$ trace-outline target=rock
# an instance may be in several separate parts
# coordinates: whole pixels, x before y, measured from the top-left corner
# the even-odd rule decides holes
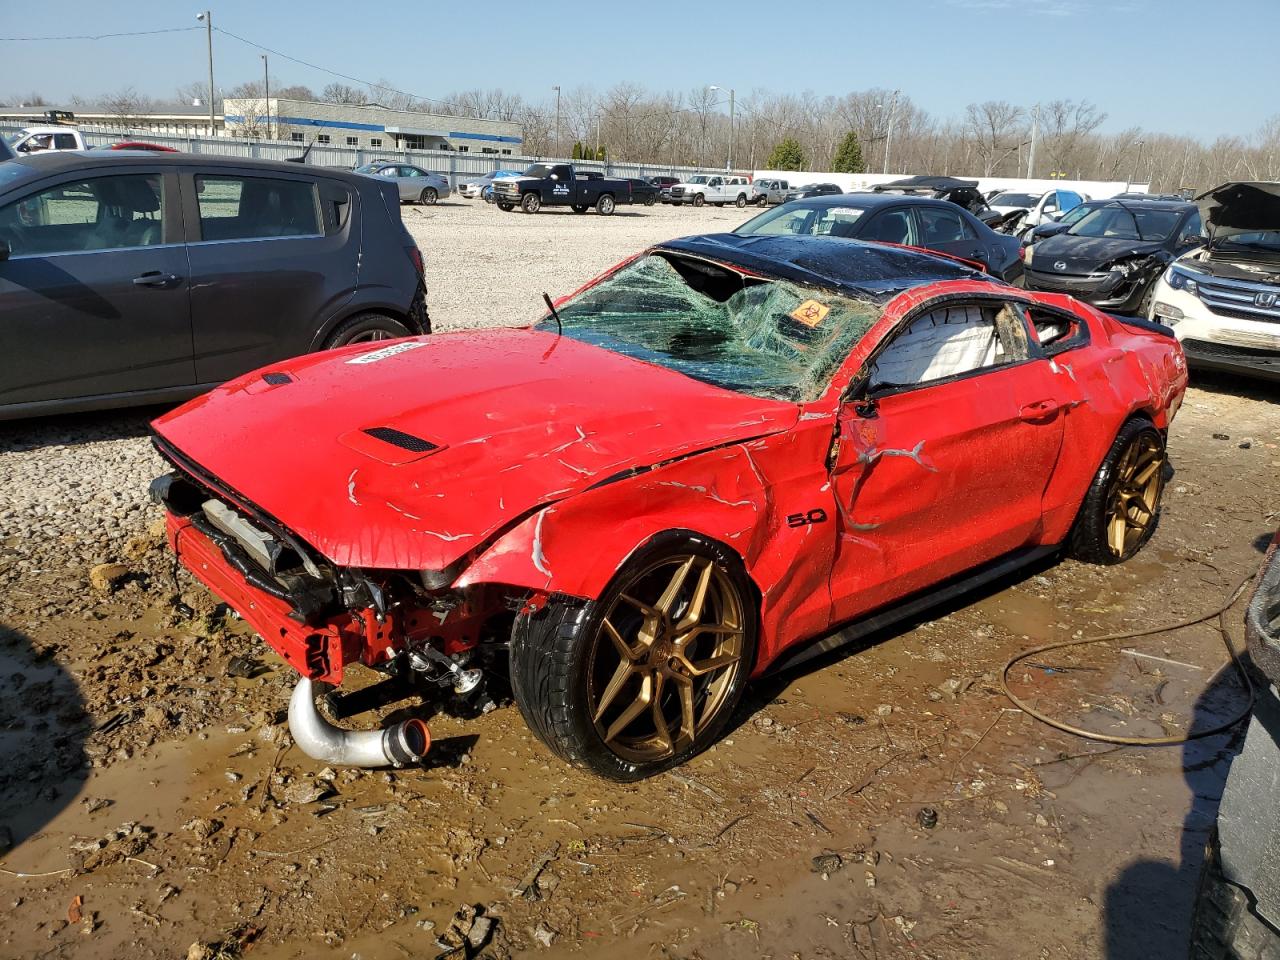
[[[306,778],[295,781],[286,788],[283,795],[286,801],[296,804],[305,804],[312,803],[329,794],[332,790],[332,785],[328,782],[317,779]]]
[[[544,923],[539,923],[533,934],[533,938],[544,947],[550,947],[557,937],[557,933],[549,928]]]
[[[186,960],[214,960],[215,955],[214,951],[204,944],[199,942],[195,942],[190,945],[186,955]]]
[[[489,937],[495,922],[493,918],[486,916],[476,916],[466,938],[468,943],[473,949],[478,950],[483,947]]]
[[[892,714],[893,710],[893,705],[885,703],[877,706],[876,710],[876,714],[882,717],[886,717]]]
[[[128,567],[120,563],[100,563],[91,568],[89,572],[89,581],[92,588],[101,593],[108,593],[113,591],[130,572]]]
[[[215,819],[197,818],[190,819],[182,828],[191,833],[199,840],[203,842],[220,830],[223,825],[221,821]]]
[[[827,874],[833,873],[838,871],[843,867],[844,863],[842,858],[838,853],[828,852],[813,857],[811,861],[813,871],[818,873]]]

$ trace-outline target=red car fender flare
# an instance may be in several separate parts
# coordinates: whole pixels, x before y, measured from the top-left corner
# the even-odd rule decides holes
[[[748,579],[759,593],[761,586],[752,575],[754,554],[763,546],[764,519],[767,509],[763,491],[755,488],[727,494],[705,488],[704,481],[684,482],[669,468],[600,487],[537,511],[501,536],[455,580],[455,589],[487,582],[586,599],[597,599],[616,572],[635,551],[660,535],[677,529],[717,542],[740,559]]]

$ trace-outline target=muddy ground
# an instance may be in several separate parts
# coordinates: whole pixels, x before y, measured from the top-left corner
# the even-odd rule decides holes
[[[488,956],[732,957],[1131,958],[1183,956],[1199,860],[1237,734],[1217,735],[1187,747],[1117,750],[1062,734],[1013,709],[998,687],[999,668],[1016,651],[1041,642],[1145,627],[1212,609],[1257,562],[1279,519],[1280,390],[1213,377],[1191,389],[1169,441],[1174,468],[1158,533],[1139,558],[1118,568],[1054,562],[797,672],[757,682],[723,742],[681,769],[635,786],[612,785],[563,766],[532,738],[510,704],[472,720],[430,717],[436,745],[425,768],[379,773],[324,769],[292,747],[283,724],[293,673],[186,576],[175,578],[134,475],[148,468],[144,411],[0,426],[0,829],[0,957],[413,958],[443,954],[456,917]],[[1217,631],[1205,626],[1143,640],[1048,655],[1015,668],[1013,686],[1061,718],[1130,736],[1210,727],[1243,702],[1237,679],[1213,674],[1226,655]],[[529,252],[502,254],[482,207],[412,215],[445,224],[451,247],[471,242],[476,273],[442,282],[443,326],[464,326],[501,277],[517,273]],[[518,218],[521,231],[583,229],[580,264],[544,284],[560,294],[629,250],[599,249],[600,226],[588,219]],[[659,210],[643,231],[631,220],[615,248],[713,226]],[[76,491],[103,486],[103,459],[120,479],[86,508]],[[91,566],[118,561],[115,583],[90,584]],[[1240,647],[1242,604],[1226,620]]]

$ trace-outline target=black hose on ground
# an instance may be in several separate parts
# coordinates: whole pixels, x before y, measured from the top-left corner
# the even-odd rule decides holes
[[[1255,689],[1247,671],[1241,663],[1227,631],[1224,615],[1237,601],[1255,574],[1250,574],[1241,580],[1231,592],[1226,602],[1212,611],[1183,621],[1140,630],[1047,644],[1024,650],[1006,662],[1000,674],[1001,687],[1010,701],[1020,709],[1041,722],[1064,732],[1087,739],[1115,744],[1137,746],[1164,746],[1181,744],[1223,732],[1250,715],[1255,701]],[[1229,720],[1205,729],[1169,737],[1128,737],[1091,731],[1051,717],[1026,703],[1009,689],[1008,674],[1016,664],[1034,655],[1064,648],[1133,639],[1180,630],[1206,622],[1217,617],[1220,635],[1230,657],[1210,678],[1209,687],[1227,669],[1234,666],[1241,677],[1248,692],[1248,700],[1244,707]]]

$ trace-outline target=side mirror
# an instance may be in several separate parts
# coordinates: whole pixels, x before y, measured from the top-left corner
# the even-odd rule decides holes
[[[0,262],[6,261],[11,255],[12,251],[9,243],[5,240],[0,240]]]
[[[549,178],[550,179],[554,181],[558,181],[560,179],[559,178],[558,174],[552,173]]]

